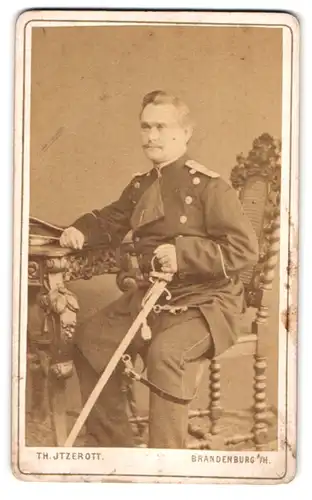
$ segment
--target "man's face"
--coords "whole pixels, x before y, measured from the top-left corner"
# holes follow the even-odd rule
[[[158,164],[173,161],[184,154],[186,150],[188,141],[191,135],[191,131],[190,127],[183,126],[180,122],[179,111],[171,104],[151,104],[146,105],[141,116],[141,131],[142,143],[144,151],[147,156],[153,163]]]

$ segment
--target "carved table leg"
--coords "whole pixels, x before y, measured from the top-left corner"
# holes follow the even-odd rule
[[[52,331],[52,340],[50,348],[50,360],[48,372],[49,383],[48,384],[49,397],[55,441],[56,446],[62,446],[67,438],[66,397],[66,379],[73,374],[73,361],[72,357],[73,341],[76,323],[76,313],[78,310],[78,305],[76,297],[68,290],[64,286],[62,272],[48,274],[48,283],[49,291],[41,297],[41,305],[46,312],[48,326]]]
[[[47,387],[47,366],[46,361],[51,339],[44,327],[44,313],[40,306],[38,301],[41,291],[40,287],[29,287],[28,294],[28,320],[27,365],[26,408],[31,421],[38,421],[42,423],[46,421],[47,425],[51,425],[49,421],[50,415]]]
[[[66,381],[63,379],[58,380],[52,375],[50,375],[49,379],[49,396],[51,408],[52,416],[52,425],[54,433],[54,440],[56,446],[62,446],[66,440],[68,434],[67,427],[67,418],[66,411],[67,407],[66,402]]]

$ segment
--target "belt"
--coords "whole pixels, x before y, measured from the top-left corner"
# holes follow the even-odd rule
[[[175,274],[171,283],[170,286],[171,289],[178,288],[182,285],[185,286],[190,286],[195,283],[208,284],[212,285],[216,288],[221,287],[236,279],[239,275],[235,274],[226,277],[222,276],[223,277],[218,276],[211,280],[207,279],[207,281],[202,281],[202,275],[197,275],[187,276],[180,274]],[[149,278],[151,269],[150,264],[151,255],[145,255],[141,254],[131,253],[130,260],[131,258],[131,269],[138,269],[141,273],[143,283],[149,283]]]
[[[165,399],[175,403],[187,405],[193,400],[196,394],[196,390],[194,394],[191,398],[181,398],[173,395],[165,391],[154,384],[140,374],[135,371],[132,363],[131,358],[128,354],[122,356],[121,360],[124,364],[125,369],[124,370],[124,374],[131,379],[137,381],[141,383],[147,387],[153,392],[159,396]]]

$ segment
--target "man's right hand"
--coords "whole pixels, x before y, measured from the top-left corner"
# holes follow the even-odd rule
[[[85,241],[85,237],[84,237],[83,233],[74,227],[71,226],[64,230],[60,238],[60,246],[62,247],[66,247],[75,249],[79,250],[82,249]]]

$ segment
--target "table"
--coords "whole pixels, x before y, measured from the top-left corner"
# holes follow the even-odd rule
[[[65,286],[71,281],[84,279],[90,279],[94,276],[109,274],[115,274],[119,288],[124,291],[134,284],[134,275],[137,270],[132,271],[131,260],[131,249],[127,243],[116,251],[101,245],[86,247],[79,251],[61,248],[56,237],[53,243],[29,246],[28,275],[28,321],[27,344],[27,386],[31,393],[30,412],[41,420],[51,416],[55,446],[63,446],[68,433],[66,415],[66,382],[72,375],[74,370],[73,361],[73,348],[76,324],[76,316],[79,309],[78,298]]]

